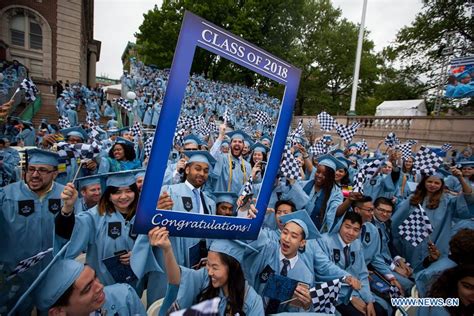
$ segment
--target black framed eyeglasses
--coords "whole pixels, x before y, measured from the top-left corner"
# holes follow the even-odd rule
[[[51,170],[46,168],[37,168],[30,166],[26,169],[26,171],[27,173],[32,175],[33,174],[36,172],[38,172],[40,175],[44,176],[56,171],[56,169]]]

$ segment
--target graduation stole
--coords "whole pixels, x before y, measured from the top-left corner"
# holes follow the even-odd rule
[[[230,192],[231,188],[233,173],[232,162],[231,153],[228,154],[229,171],[229,175],[227,191]],[[239,160],[241,164],[241,169],[243,173],[244,176],[242,184],[245,184],[247,180],[246,167],[245,169],[244,160],[240,157],[239,156]]]

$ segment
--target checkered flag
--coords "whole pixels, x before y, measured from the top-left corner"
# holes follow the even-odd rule
[[[389,147],[393,147],[401,142],[399,140],[397,137],[394,132],[390,132],[386,137],[384,141],[385,145]]]
[[[327,154],[328,150],[328,148],[326,144],[321,140],[320,140],[313,145],[314,146],[309,147],[308,152],[314,156],[317,156],[315,157],[322,155]]]
[[[417,144],[418,142],[418,141],[414,139],[411,139],[406,142],[412,146]]]
[[[340,289],[342,284],[340,279],[336,279],[331,281],[319,284],[314,287],[310,289],[310,293],[314,310],[314,312],[318,312],[328,314],[335,314],[336,309],[334,305],[338,298]]]
[[[71,126],[70,122],[68,118],[69,117],[64,116],[60,116],[60,118],[58,120],[58,124],[61,129],[63,129],[70,128]]]
[[[291,143],[292,145],[298,142],[295,139],[304,137],[305,133],[303,125],[303,120],[301,119],[298,123],[298,124],[295,130],[291,133],[290,138]]]
[[[91,144],[83,143],[79,143],[71,145],[78,154],[78,157],[82,159],[92,159],[98,156],[100,152],[100,149],[97,143],[97,142]]]
[[[286,147],[284,152],[283,153],[282,161],[280,167],[281,175],[289,179],[298,179],[300,176],[300,166],[299,162],[293,155],[288,147]]]
[[[336,124],[336,130],[339,135],[345,142],[350,143],[357,130],[360,125],[361,124],[357,122],[353,122],[349,127],[344,125]]]
[[[181,147],[183,144],[184,139],[186,130],[183,128],[182,128],[175,132],[174,139],[174,144]]]
[[[130,131],[133,136],[136,136],[141,137],[142,134],[141,129],[140,123],[137,121],[136,120],[131,128],[130,126]]]
[[[45,251],[40,252],[37,254],[33,256],[26,259],[20,261],[14,269],[7,278],[7,282],[8,281],[12,279],[18,274],[26,271],[33,266],[40,262],[47,254],[52,252],[53,248],[50,248]]]
[[[266,112],[261,111],[257,111],[253,116],[256,120],[257,124],[267,125],[267,124],[271,123],[271,119]]]
[[[92,115],[89,112],[86,117],[86,122],[89,126],[91,128],[95,127],[96,125],[94,120],[93,119]]]
[[[132,111],[132,105],[126,100],[121,97],[118,99],[114,99],[115,102],[127,111],[130,112]]]
[[[204,125],[206,125],[206,123],[203,115],[199,115],[201,116],[187,116],[182,119],[180,117],[180,123],[179,121],[178,126],[186,128],[194,129],[198,129],[200,127]]]
[[[153,140],[154,137],[150,137],[145,141],[144,148],[144,152],[145,158],[149,157],[151,153],[152,148]]]
[[[378,159],[376,160],[371,162],[363,166],[355,176],[353,183],[354,181],[353,191],[355,192],[359,192],[363,194],[363,189],[364,183],[372,178],[375,174],[379,168],[383,161]]]
[[[425,147],[421,146],[414,159],[414,170],[419,174],[430,175],[435,173],[438,168],[442,165],[443,159],[430,149]]]
[[[446,143],[442,145],[441,150],[444,152],[448,152],[453,149],[453,147],[450,143]]]
[[[169,314],[171,316],[219,316],[219,303],[221,299],[220,297],[215,297],[215,298],[203,301],[197,304],[185,309],[174,311]]]
[[[36,100],[36,95],[37,95],[39,91],[36,86],[30,78],[25,78],[20,84],[16,91],[14,92],[16,93],[20,91],[24,91],[25,95],[25,99],[30,102],[32,102]]]
[[[433,232],[433,229],[429,219],[421,205],[418,206],[402,223],[398,228],[400,236],[401,236],[406,240],[414,247],[416,247],[426,238]]]
[[[362,139],[362,141],[357,143],[357,149],[362,152],[367,151],[369,150],[368,145],[365,139]]]
[[[320,125],[320,129],[323,131],[330,131],[334,128],[337,123],[335,119],[330,115],[326,112],[320,112],[322,113],[318,114],[317,118]]]
[[[223,117],[225,123],[230,122],[230,114],[228,108],[226,107]]]
[[[241,196],[244,197],[248,195],[254,194],[253,193],[253,179],[251,175],[248,180],[244,185],[243,190]]]
[[[401,151],[401,155],[402,159],[406,160],[406,159],[412,155],[412,145],[410,142],[406,142],[406,143],[399,145],[396,146],[397,149]]]
[[[403,296],[398,288],[398,287],[391,285],[390,284],[389,293],[390,297],[392,298],[396,298],[403,297]]]

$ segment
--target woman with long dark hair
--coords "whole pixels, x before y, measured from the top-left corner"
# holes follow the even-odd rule
[[[244,255],[245,244],[227,240],[215,240],[211,243],[208,254],[206,268],[195,270],[184,267],[177,264],[169,238],[169,233],[165,227],[156,227],[148,233],[151,246],[158,246],[163,252],[165,266],[169,285],[179,286],[175,304],[177,310],[189,307],[199,302],[217,297],[221,298],[219,305],[219,315],[234,315],[259,316],[264,314],[262,299],[246,281],[244,275],[241,264]]]
[[[468,265],[460,265],[444,271],[432,285],[427,297],[436,298],[441,298],[445,300],[449,298],[459,299],[459,306],[433,307],[419,307],[417,315],[422,316],[449,316],[470,316],[474,314],[474,265],[470,264]]]
[[[121,171],[132,170],[141,168],[141,162],[138,158],[137,160],[133,142],[120,137],[116,141],[110,150],[107,157],[102,158],[100,163],[98,173],[116,172]]]
[[[402,256],[408,261],[415,272],[420,270],[439,255],[444,256],[448,256],[452,221],[453,217],[460,218],[469,218],[474,215],[469,210],[468,205],[474,204],[474,197],[472,194],[472,189],[466,182],[459,169],[451,168],[453,175],[457,177],[461,183],[463,188],[463,193],[456,197],[444,193],[444,174],[438,173],[423,177],[413,194],[407,199],[401,202],[396,208],[392,220],[392,233],[394,237],[394,245]],[[400,230],[399,226],[412,214],[416,211],[419,212],[420,207],[422,208],[429,220],[433,230],[429,237],[425,239],[415,247],[408,241],[399,235]]]
[[[409,187],[409,183],[417,182],[416,181],[416,174],[413,167],[414,165],[414,158],[411,156],[408,157],[402,160],[402,170],[400,179],[398,182],[399,191],[397,195],[402,198],[404,198],[408,197],[411,192]]]
[[[120,281],[114,279],[103,262],[107,258],[122,253],[119,258],[121,264],[129,266],[131,251],[136,238],[132,231],[139,196],[139,192],[135,182],[134,174],[130,171],[110,174],[107,178],[105,190],[97,206],[74,215],[74,204],[78,195],[77,191],[72,183],[67,183],[61,196],[63,204],[61,212],[57,215],[55,223],[55,246],[64,244],[67,240],[72,240],[64,257],[73,259],[83,252],[86,252],[86,261],[96,272],[98,277],[104,285],[110,285]]]
[[[288,193],[288,198],[295,203],[297,209],[305,209],[308,213],[316,226],[321,232],[331,232],[335,227],[336,208],[343,202],[343,197],[341,189],[335,184],[335,171],[344,167],[341,162],[336,158],[331,155],[324,155],[318,158],[318,163],[314,179],[300,183],[293,180],[289,180],[290,184],[290,189]]]
[[[258,183],[262,181],[264,175],[267,158],[268,147],[267,147],[262,144],[258,142],[251,146],[250,160],[250,164],[252,168],[252,178],[254,183]]]

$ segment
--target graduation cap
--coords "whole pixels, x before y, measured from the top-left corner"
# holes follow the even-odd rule
[[[213,193],[215,197],[215,203],[217,204],[223,202],[225,202],[234,205],[238,197],[237,193],[224,191],[220,191],[218,192],[213,192]]]
[[[119,129],[117,127],[113,126],[106,131],[106,132],[108,136],[111,136],[119,133]]]
[[[344,153],[343,150],[339,149],[335,149],[337,150],[334,150],[330,153],[337,158],[342,157],[344,157]]]
[[[78,184],[77,186],[79,190],[87,186],[95,184],[102,184],[103,175],[101,174],[95,174],[97,175],[92,175],[84,177],[78,178],[76,180]]]
[[[356,143],[352,143],[348,145],[347,144],[347,148],[350,148],[348,149],[353,148],[358,148],[358,145]]]
[[[470,160],[471,161],[463,161],[459,162],[459,164],[461,168],[468,167],[474,167],[474,161]]]
[[[269,135],[265,133],[266,134],[264,134],[261,136],[260,141],[261,142],[265,140],[266,140],[270,142],[270,144],[272,143],[272,139]]]
[[[145,176],[146,170],[147,169],[138,169],[134,171],[137,171],[135,175],[135,180],[138,180],[138,178],[143,177]]]
[[[221,146],[222,147],[229,147],[229,141],[225,139],[225,140],[222,141]]]
[[[63,255],[70,243],[70,241],[68,241],[53,258],[50,262],[18,300],[15,305],[10,311],[8,315],[14,315],[15,312],[27,298],[32,297],[37,308],[42,311],[45,311],[53,305],[76,280],[84,268],[84,265],[76,261],[68,259],[68,260],[63,259]]]
[[[107,187],[111,186],[116,187],[128,187],[136,182],[135,179],[135,175],[137,171],[138,170],[129,170],[125,171],[122,171],[102,174],[102,177],[103,176],[107,177],[106,184]]]
[[[438,177],[439,179],[443,179],[451,175],[451,172],[448,171],[441,167],[442,168],[438,168],[434,174],[431,176]]]
[[[302,210],[303,211],[298,211],[294,212],[284,215],[280,216],[279,219],[283,224],[290,222],[294,222],[302,228],[305,235],[305,240],[315,239],[320,237],[320,233],[316,227],[306,211]]]
[[[226,135],[230,137],[231,141],[235,139],[239,139],[243,141],[245,140],[249,140],[251,139],[249,135],[243,131],[242,130],[238,130],[236,131],[232,131],[227,133]]]
[[[250,250],[257,253],[260,252],[246,243],[239,240],[217,239],[212,240],[208,251],[218,252],[223,253],[232,257],[238,261],[238,262],[242,263],[245,254],[247,250]]]
[[[132,147],[133,149],[134,147],[134,143],[126,139],[121,137],[117,137],[115,141],[115,144],[120,144]]]
[[[185,137],[184,137],[183,141],[183,145],[187,144],[191,144],[200,145],[201,141],[197,136],[193,134],[190,134]]]
[[[257,152],[268,153],[269,149],[268,147],[259,142],[257,142],[253,144],[250,149],[254,152]]]
[[[336,159],[337,159],[343,164],[345,169],[348,169],[352,164],[352,160],[348,159],[343,156],[337,156]]]
[[[58,166],[58,163],[59,155],[55,152],[34,148],[32,149],[27,150],[28,158],[28,164],[39,164],[50,165],[56,167]]]
[[[63,134],[66,139],[68,138],[66,137],[73,136],[78,137],[85,141],[88,139],[88,135],[86,131],[81,127],[79,126],[74,126],[76,127],[72,127],[60,130],[60,133]]]
[[[339,169],[343,169],[344,167],[343,163],[339,160],[333,156],[328,154],[326,154],[319,157],[318,158],[318,162],[319,164],[330,168],[334,170],[335,171]]]
[[[198,150],[200,151],[184,151],[184,153],[189,159],[187,162],[187,164],[194,162],[199,162],[206,163],[211,166],[213,167],[215,165],[216,161],[208,151],[204,151]]]
[[[322,138],[323,141],[326,142],[331,142],[332,140],[332,136],[328,134],[324,134]]]
[[[126,132],[130,132],[130,128],[129,126],[125,126],[125,127],[119,129],[118,131],[120,134],[121,135],[122,135]]]

